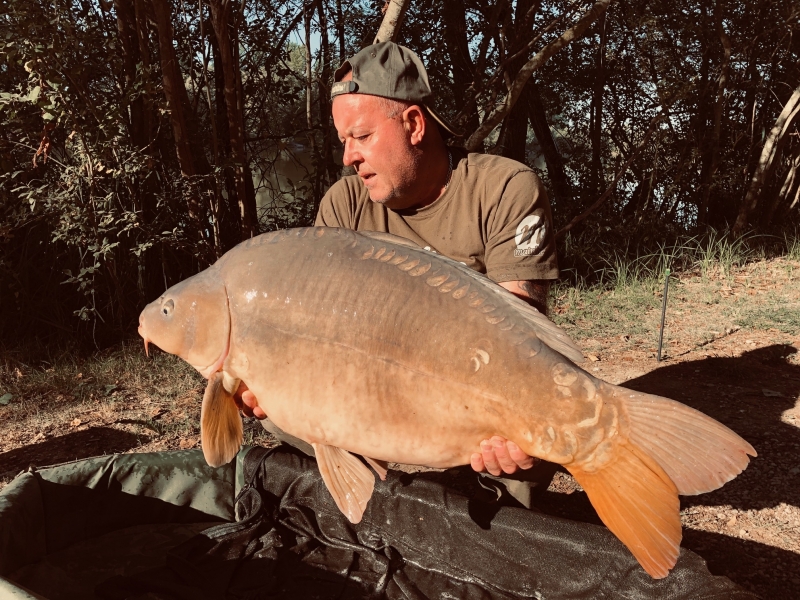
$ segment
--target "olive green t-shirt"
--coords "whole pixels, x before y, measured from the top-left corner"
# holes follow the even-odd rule
[[[537,175],[524,164],[499,156],[466,152],[451,147],[454,162],[452,176],[446,192],[433,203],[420,209],[392,210],[370,200],[368,191],[358,176],[346,176],[332,186],[322,200],[316,220],[316,225],[347,228],[353,230],[386,232],[403,237],[464,264],[498,282],[559,278],[550,207],[544,187]]]

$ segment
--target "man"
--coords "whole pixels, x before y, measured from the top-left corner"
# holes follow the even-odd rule
[[[415,53],[390,41],[368,46],[337,69],[331,93],[333,120],[343,146],[343,164],[354,167],[356,175],[345,177],[333,185],[322,200],[315,225],[386,232],[407,238],[423,247],[455,259],[481,272],[546,315],[549,284],[558,274],[549,203],[544,188],[534,172],[523,164],[502,157],[469,153],[446,145],[445,139],[456,133],[432,108],[433,97],[424,66]],[[482,442],[470,460],[473,470],[497,476],[531,468],[535,460],[523,453],[515,443],[496,437]],[[241,389],[244,413],[266,419],[251,393]],[[264,426],[280,438],[312,454],[308,445],[285,434],[264,419]],[[529,505],[529,498],[519,500]]]

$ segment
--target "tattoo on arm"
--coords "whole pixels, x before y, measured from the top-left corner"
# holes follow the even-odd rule
[[[518,294],[519,297],[530,304],[544,315],[548,314],[547,305],[549,288],[550,284],[549,281],[537,281],[525,280],[519,282],[519,287],[525,294],[525,296]]]

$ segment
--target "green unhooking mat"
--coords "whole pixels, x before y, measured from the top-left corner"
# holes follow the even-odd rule
[[[712,576],[699,556],[684,549],[674,570],[665,580],[651,580],[620,542],[603,527],[565,520],[523,509],[485,504],[463,496],[439,484],[392,471],[384,482],[378,481],[362,522],[352,526],[334,505],[313,460],[283,446],[273,450],[245,447],[231,464],[212,470],[199,451],[117,455],[90,459],[21,474],[0,493],[0,598],[93,599],[362,599],[411,600],[434,599],[494,600],[541,599],[752,599],[756,596],[739,588],[726,578]]]

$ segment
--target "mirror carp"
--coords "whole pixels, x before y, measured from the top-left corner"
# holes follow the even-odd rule
[[[337,505],[352,523],[360,522],[374,487],[375,475],[356,455],[361,455],[380,473],[386,461],[443,468],[469,464],[481,441],[498,435],[514,442],[529,455],[563,465],[582,486],[603,522],[630,550],[651,577],[665,577],[678,559],[681,530],[678,496],[714,491],[739,474],[756,453],[750,444],[716,420],[675,401],[609,384],[578,367],[584,356],[563,331],[529,305],[468,267],[392,235],[320,227],[269,232],[239,244],[206,270],[175,285],[141,312],[139,331],[144,340],[181,357],[208,379],[201,410],[201,443],[206,460],[214,467],[231,461],[242,444],[242,421],[233,397],[241,381],[255,394],[260,407],[280,429],[313,445],[324,482]]]

